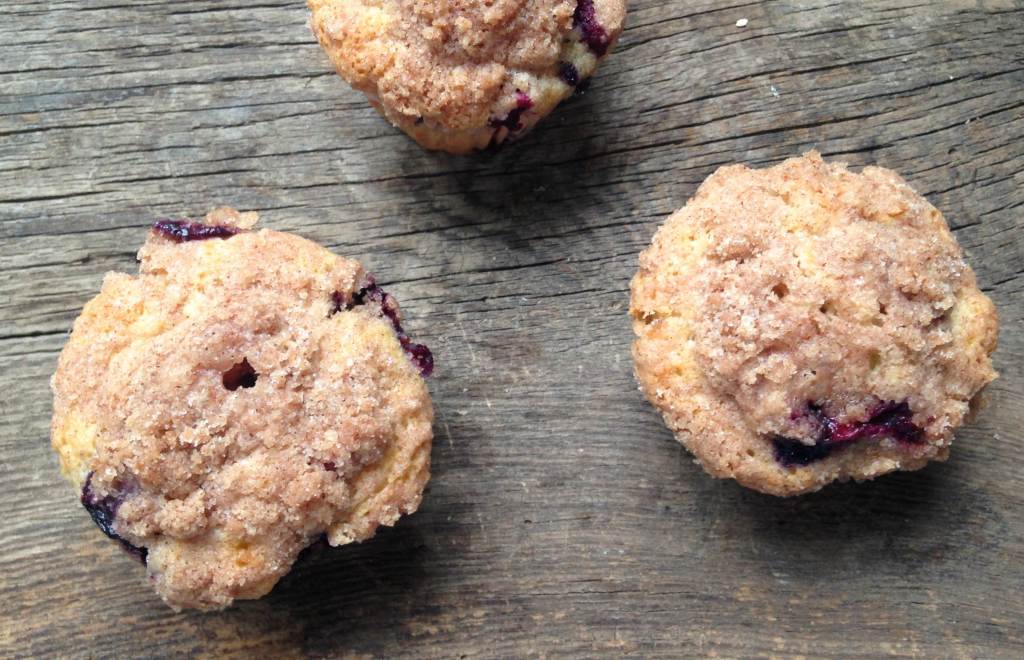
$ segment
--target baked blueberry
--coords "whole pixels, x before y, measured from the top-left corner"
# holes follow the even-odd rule
[[[86,476],[82,489],[80,500],[94,522],[107,537],[118,542],[125,551],[145,564],[147,553],[146,549],[135,546],[117,534],[114,528],[114,523],[118,509],[123,500],[123,496],[116,491],[104,496],[98,496],[92,488],[92,479],[93,475],[90,471]]]
[[[773,437],[776,459],[784,465],[805,465],[828,456],[833,450],[838,449],[860,440],[889,438],[903,443],[918,444],[924,440],[924,431],[912,421],[913,417],[907,402],[879,402],[867,420],[841,423],[834,418],[827,415],[822,406],[811,403],[804,414],[814,419],[818,428],[812,445],[796,439],[779,436]]]
[[[581,80],[579,72],[573,64],[568,62],[564,62],[559,65],[559,76],[568,86],[575,88],[580,84]]]
[[[432,374],[434,365],[433,355],[426,345],[413,343],[403,329],[398,312],[397,304],[392,296],[379,287],[372,276],[367,276],[365,286],[355,293],[350,302],[344,302],[345,298],[340,292],[333,292],[332,297],[332,314],[344,310],[351,309],[356,306],[369,304],[376,306],[382,316],[389,320],[398,337],[402,347],[424,377],[428,377]]]
[[[237,228],[228,226],[212,225],[184,220],[159,220],[153,224],[153,230],[157,233],[176,242],[183,242],[199,240],[206,240],[216,238],[228,238],[239,232]]]
[[[595,6],[594,0],[577,0],[577,4],[573,17],[573,26],[579,29],[582,40],[592,52],[599,56],[603,56],[607,51],[611,42],[610,36],[602,23],[598,18]]]

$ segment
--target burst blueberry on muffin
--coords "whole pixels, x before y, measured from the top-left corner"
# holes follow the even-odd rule
[[[522,136],[589,77],[614,45],[622,29],[626,11],[625,0],[433,0],[421,3],[408,0],[308,0],[313,31],[340,75],[367,98],[389,121],[427,148],[463,154]]]
[[[666,221],[640,259],[640,268],[632,283],[631,312],[636,339],[633,350],[640,387],[678,437],[709,473],[767,493],[786,496],[814,491],[835,480],[867,480],[895,470],[913,470],[948,456],[955,429],[965,421],[975,397],[996,376],[991,364],[998,328],[995,307],[981,291],[941,213],[890,170],[871,166],[856,174],[841,164],[827,164],[814,152],[759,171],[736,165],[721,168],[707,179],[689,202]]]
[[[139,275],[108,273],[100,294],[85,306],[62,353],[52,382],[55,398],[51,437],[65,475],[80,491],[82,503],[101,530],[144,563],[159,595],[176,608],[214,609],[265,595],[288,570],[301,551],[325,535],[332,546],[364,540],[418,507],[429,472],[433,410],[423,377],[434,366],[429,351],[406,336],[397,305],[355,261],[344,259],[307,240],[284,233],[252,229],[257,216],[219,208],[201,222],[159,221],[139,253]]]

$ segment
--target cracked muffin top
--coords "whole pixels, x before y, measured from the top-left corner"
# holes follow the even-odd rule
[[[723,167],[706,180],[688,204],[668,219],[642,257],[632,285],[631,313],[636,337],[634,355],[639,385],[681,441],[710,473],[771,494],[790,495],[815,490],[836,479],[867,479],[898,469],[918,469],[932,459],[946,459],[954,429],[963,423],[976,394],[996,376],[989,359],[996,345],[997,317],[991,301],[983,295],[941,213],[890,170],[869,166],[858,175],[841,164],[827,164],[814,152],[759,171],[740,165]]]
[[[596,69],[598,61],[607,54],[621,32],[626,10],[625,0],[436,0],[424,3],[407,0],[308,0],[313,31],[341,76],[368,97],[389,120],[426,147],[460,153],[482,148],[525,133]]]
[[[65,475],[82,491],[82,502],[101,529],[146,563],[157,592],[172,606],[213,609],[265,594],[287,572],[301,550],[325,536],[331,546],[362,540],[417,508],[428,476],[433,410],[422,373],[429,373],[433,361],[425,347],[411,342],[402,329],[397,305],[358,264],[297,236],[252,228],[257,215],[219,208],[201,223],[158,221],[139,254],[139,275],[108,273],[100,294],[85,306],[62,353],[52,383],[54,398],[52,441]]]

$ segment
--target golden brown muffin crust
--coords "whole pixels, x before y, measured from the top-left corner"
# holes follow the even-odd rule
[[[854,174],[841,164],[827,164],[814,152],[765,170],[753,170],[741,165],[723,167],[707,179],[687,205],[668,219],[644,254],[631,288],[637,373],[642,389],[697,458],[714,475],[735,477],[745,485],[779,495],[811,491],[835,479],[868,478],[896,469],[917,469],[933,458],[945,459],[954,429],[963,422],[972,398],[995,377],[989,357],[995,347],[998,326],[993,305],[981,292],[941,214],[892,171],[872,166]],[[905,403],[924,436],[911,443],[882,438],[860,441],[805,465],[780,465],[770,439],[782,438],[813,446],[825,420],[840,427],[837,437],[876,416],[883,419]]]
[[[622,0],[522,0],[434,0],[426,3],[409,0],[308,0],[313,31],[341,76],[368,97],[387,118],[426,146],[461,153],[504,139],[510,133],[498,124],[517,108],[517,98],[529,98],[530,107],[522,116],[523,127],[511,131],[521,134],[568,95],[579,80],[590,75],[621,32],[626,6]],[[587,10],[589,33],[580,27],[580,8]],[[565,64],[571,64],[578,80],[560,73]]]
[[[139,252],[139,276],[109,273],[100,294],[86,305],[60,358],[54,379],[53,442],[67,477],[111,511],[113,532],[127,543],[146,550],[149,571],[161,596],[175,607],[214,608],[265,594],[290,567],[298,552],[325,533],[332,545],[369,538],[379,524],[393,524],[401,514],[416,510],[429,470],[432,410],[426,386],[379,307],[353,301],[368,279],[361,266],[298,236],[265,230],[240,232],[228,238],[178,243],[154,231]],[[245,229],[255,224],[256,216],[222,208],[207,216],[207,225]]]

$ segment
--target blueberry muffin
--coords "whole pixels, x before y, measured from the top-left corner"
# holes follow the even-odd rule
[[[433,410],[424,378],[433,367],[430,352],[403,333],[398,306],[355,261],[339,257],[307,240],[284,233],[252,229],[257,215],[219,208],[201,222],[159,221],[139,253],[139,275],[108,273],[100,294],[85,306],[60,357],[53,383],[52,441],[64,474],[81,492],[81,501],[101,530],[144,563],[158,594],[174,608],[215,609],[266,594],[307,546],[322,539],[335,546],[371,538],[379,525],[390,525],[417,509],[429,472]]]
[[[859,175],[811,153],[759,171],[738,164],[719,169],[703,183],[694,197],[666,221],[640,259],[640,268],[632,283],[631,313],[636,339],[633,352],[640,387],[679,439],[709,473],[773,495],[786,496],[814,491],[835,480],[867,480],[895,470],[917,470],[932,460],[946,460],[955,429],[965,421],[977,394],[996,377],[990,358],[997,341],[997,316],[991,301],[983,295],[941,213],[890,170],[868,166]]]
[[[309,0],[312,29],[340,75],[367,98],[393,124],[426,148],[464,154],[522,136],[596,70],[599,61],[611,50],[621,32],[626,11],[625,0],[432,0],[418,3],[411,0]]]

